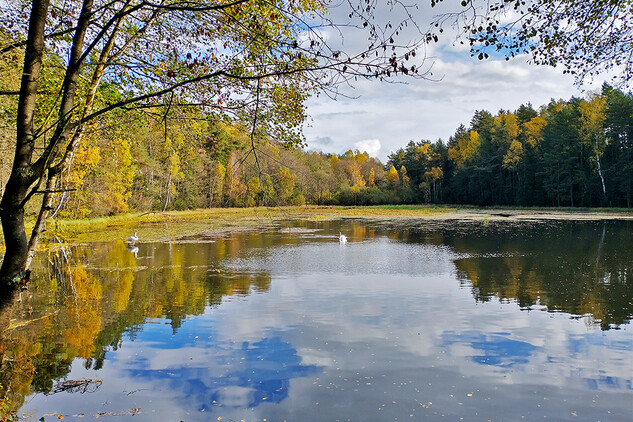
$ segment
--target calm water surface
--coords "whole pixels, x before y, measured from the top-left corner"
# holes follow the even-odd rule
[[[135,251],[122,242],[76,246],[63,253],[41,256],[31,289],[3,312],[0,381],[19,416],[27,420],[96,418],[142,421],[401,421],[405,420],[530,421],[632,421],[633,408],[633,223],[612,221],[504,224],[411,222],[407,225],[349,222],[312,222],[283,228],[211,238],[203,237],[165,244],[140,243]],[[339,230],[349,237],[348,244],[338,244]]]

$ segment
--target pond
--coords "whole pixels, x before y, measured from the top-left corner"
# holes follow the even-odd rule
[[[632,421],[633,400],[633,221],[433,222],[412,219],[406,223],[355,220],[297,222],[260,231],[192,237],[169,243],[139,243],[135,248],[121,242],[80,245],[39,256],[31,286],[1,313],[2,324],[0,382],[20,420],[101,419],[144,421],[384,421],[487,420]],[[339,231],[347,235],[348,243],[338,243]]]

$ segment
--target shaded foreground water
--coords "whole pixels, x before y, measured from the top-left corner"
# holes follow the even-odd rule
[[[292,227],[214,237],[199,237],[166,244],[139,244],[136,250],[123,242],[83,245],[40,257],[30,288],[2,313],[0,384],[11,402],[6,407],[25,420],[92,418],[143,421],[338,421],[440,420],[501,421],[534,420],[632,421],[633,401],[633,222],[432,223],[421,221],[398,224],[330,221],[294,223]],[[338,244],[339,230],[350,238],[347,244]]]

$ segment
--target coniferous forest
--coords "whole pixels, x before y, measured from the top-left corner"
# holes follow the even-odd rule
[[[70,171],[61,178],[64,191],[54,209],[54,215],[73,218],[116,214],[121,212],[202,208],[290,205],[467,204],[484,206],[633,207],[633,96],[605,85],[602,91],[583,98],[554,101],[535,109],[529,102],[514,111],[476,111],[468,126],[461,124],[447,141],[412,141],[390,155],[385,164],[363,152],[350,150],[340,155],[286,147],[275,139],[257,140],[237,122],[216,120],[195,109],[172,110],[168,115],[148,107],[140,110],[123,110],[94,126],[75,155]],[[0,186],[4,186],[10,170],[10,150],[0,153]],[[5,100],[5,110],[12,105]],[[5,119],[4,128],[11,126]],[[425,137],[421,126],[420,137]]]
[[[440,141],[433,143],[425,142],[411,143],[389,156],[389,164],[407,176],[406,183],[409,189],[403,199],[418,202],[437,202],[463,204],[517,206],[624,207],[630,208],[633,204],[633,96],[604,84],[601,93],[589,95],[586,99],[575,98],[553,101],[534,110],[530,103],[522,105],[515,111],[500,111],[494,115],[487,111],[476,111],[468,127],[461,125],[446,143]]]

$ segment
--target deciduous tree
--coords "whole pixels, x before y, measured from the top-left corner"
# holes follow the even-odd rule
[[[604,134],[604,122],[606,118],[605,109],[607,98],[599,95],[594,95],[588,100],[581,100],[579,104],[580,117],[582,125],[580,129],[581,142],[585,144],[596,167],[601,182],[602,196],[605,204],[607,200],[607,195],[605,181],[601,165],[601,158],[604,152],[606,145]]]

